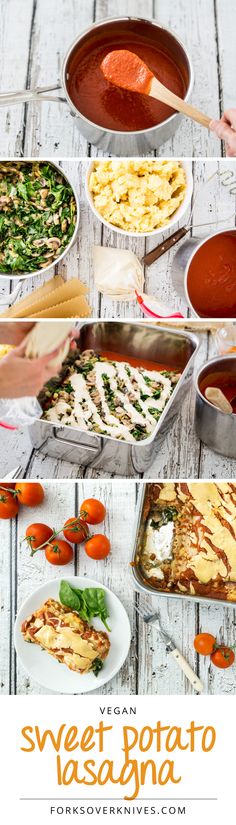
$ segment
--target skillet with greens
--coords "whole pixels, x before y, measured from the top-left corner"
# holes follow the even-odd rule
[[[63,175],[49,162],[11,162],[6,161],[0,163],[0,272],[9,273],[33,272],[45,268],[54,262],[62,253],[68,245],[74,232],[77,216],[76,202],[71,187]]]

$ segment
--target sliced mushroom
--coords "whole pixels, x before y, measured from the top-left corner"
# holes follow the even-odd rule
[[[233,412],[233,408],[228,400],[224,394],[219,388],[215,387],[207,387],[205,391],[205,396],[210,403],[221,411],[225,413],[232,414]]]

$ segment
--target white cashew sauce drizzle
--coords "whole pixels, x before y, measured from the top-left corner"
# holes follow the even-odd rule
[[[125,362],[103,361],[95,361],[93,372],[95,376],[94,385],[87,383],[86,378],[82,373],[76,372],[69,376],[69,380],[73,390],[74,398],[72,402],[61,398],[43,415],[47,420],[73,426],[85,431],[90,430],[97,432],[97,428],[104,434],[117,438],[133,442],[137,441],[129,429],[138,425],[146,428],[142,438],[148,437],[153,431],[157,423],[149,408],[162,412],[174,389],[171,382],[170,378],[158,371],[134,367]],[[122,422],[109,407],[106,397],[106,389],[103,377],[105,375],[109,380],[109,387],[119,401],[124,413],[128,415],[130,422],[130,426]],[[153,398],[155,391],[145,380],[144,376],[161,385],[160,395],[158,399]],[[102,415],[100,415],[96,404],[89,393],[92,388],[99,394],[99,402],[102,407]],[[119,381],[124,381],[127,392],[123,392],[118,387]],[[137,401],[141,408],[142,412],[138,411],[134,405]],[[132,395],[133,401],[129,400],[128,393]],[[146,395],[146,400],[142,399],[141,394]],[[133,384],[131,378],[136,382],[137,387]],[[88,372],[88,378],[92,375]]]

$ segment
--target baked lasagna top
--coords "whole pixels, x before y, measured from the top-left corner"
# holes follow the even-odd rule
[[[236,600],[236,484],[224,482],[190,482],[186,483],[168,482],[170,483],[148,485],[144,504],[142,524],[136,561],[143,577],[156,588],[168,591],[173,591],[231,600]]]
[[[111,360],[91,350],[85,350],[69,369],[67,374],[59,387],[51,395],[44,406],[43,418],[50,421],[69,425],[85,431],[89,431],[134,443],[143,440],[152,434],[180,376],[176,370],[157,370],[131,366],[128,362]]]
[[[65,664],[71,670],[81,673],[92,671],[97,674],[108,654],[110,646],[110,642],[106,632],[98,631],[80,618],[77,614],[53,599],[48,599],[45,603],[23,622],[21,629],[25,641],[37,644],[60,662]]]

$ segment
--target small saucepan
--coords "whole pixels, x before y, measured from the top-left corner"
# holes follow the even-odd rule
[[[231,385],[233,394],[236,383],[236,354],[230,354],[223,356],[214,358],[207,362],[199,371],[195,380],[196,395],[195,418],[195,426],[198,437],[211,449],[215,452],[228,457],[232,459],[236,459],[236,412],[231,414],[223,412],[207,400],[205,396],[205,391],[207,386],[216,386],[227,392],[226,387]]]
[[[85,73],[83,86],[84,91],[78,93],[79,76],[78,72],[86,59],[94,53],[95,61],[99,50],[107,52],[110,48],[128,48],[128,45],[134,43],[137,53],[155,59],[155,52],[159,54],[163,64],[163,74],[160,78],[165,84],[166,69],[171,70],[176,84],[178,75],[182,86],[182,95],[178,88],[172,88],[187,101],[190,97],[193,85],[193,70],[191,60],[185,46],[170,30],[162,27],[154,20],[149,20],[133,17],[107,18],[94,24],[80,34],[69,48],[63,63],[60,84],[16,92],[0,94],[0,105],[5,106],[15,103],[22,103],[47,99],[67,103],[82,135],[92,144],[107,153],[123,156],[145,155],[152,150],[157,149],[166,141],[173,137],[181,121],[183,116],[160,104],[162,113],[159,123],[154,117],[149,128],[132,128],[132,124],[127,125],[133,109],[138,104],[134,100],[126,105],[126,99],[120,98],[120,103],[125,109],[127,116],[124,127],[117,119],[109,126],[105,122],[107,113],[115,94],[121,94],[122,90],[113,91],[102,76],[98,80],[98,88],[93,88],[91,83],[89,92],[84,88],[88,78]],[[142,119],[146,115],[148,106],[156,105],[157,101],[140,101]],[[97,109],[98,97],[103,105],[104,123]],[[63,93],[56,96],[49,94],[57,90]]]
[[[173,261],[172,274],[173,285],[180,297],[185,299],[192,312],[193,316],[205,318],[236,318],[236,228],[231,228],[224,231],[220,230],[204,238],[191,238],[185,241],[177,252]]]

